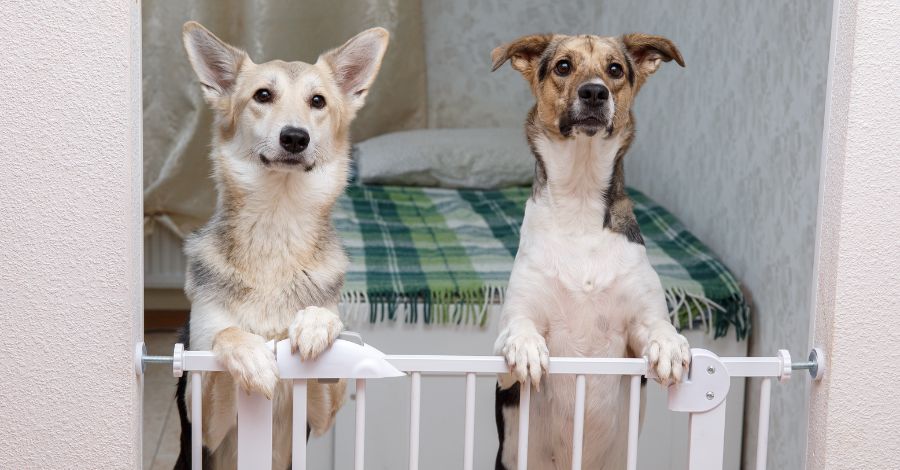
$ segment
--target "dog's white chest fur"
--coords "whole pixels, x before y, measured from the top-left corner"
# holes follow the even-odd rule
[[[616,152],[621,144],[617,139],[605,140],[580,136],[574,140],[561,143],[539,142],[550,183],[542,196],[528,201],[522,227],[519,251],[516,262],[521,275],[514,275],[511,283],[519,280],[545,292],[542,296],[545,305],[555,313],[547,315],[546,339],[552,355],[597,356],[620,356],[624,354],[624,339],[618,344],[598,340],[614,337],[624,338],[625,321],[632,308],[627,293],[641,287],[634,285],[647,282],[643,275],[648,265],[645,248],[604,227],[605,204],[603,191],[608,187]]]
[[[628,293],[643,281],[640,274],[643,264],[647,262],[644,247],[630,242],[622,235],[601,228],[597,233],[589,235],[535,234],[523,230],[523,239],[527,237],[529,246],[522,254],[522,261],[545,268],[533,275],[534,286],[543,289],[546,305],[559,314],[548,315],[545,337],[552,356],[622,356],[625,352],[625,324],[633,308],[628,301]]]
[[[602,228],[602,223],[594,233],[578,233],[555,231],[532,230],[532,227],[523,227],[522,237],[525,242],[521,248],[523,256],[548,268],[541,274],[556,283],[557,288],[564,289],[570,293],[572,300],[597,300],[615,290],[617,281],[628,278],[627,274],[646,259],[643,246],[629,242],[623,235]],[[597,217],[597,214],[585,214],[585,217]]]

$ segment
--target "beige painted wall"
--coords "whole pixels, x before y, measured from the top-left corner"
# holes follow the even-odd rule
[[[0,469],[124,469],[140,467],[140,388],[132,363],[133,345],[142,335],[141,296],[141,126],[139,1],[93,0],[88,1],[0,2],[0,47],[3,57],[0,73],[0,290]]]
[[[824,381],[811,387],[807,468],[819,470],[844,469],[891,470],[900,468],[900,422],[897,418],[900,396],[897,392],[900,334],[897,317],[900,312],[900,170],[900,73],[900,20],[900,4],[894,0],[837,0],[836,22],[837,40],[832,43],[832,75],[830,85],[830,112],[827,117],[817,246],[814,343],[823,345],[830,360],[829,370]]]

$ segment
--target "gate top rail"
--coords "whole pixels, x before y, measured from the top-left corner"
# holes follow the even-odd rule
[[[346,335],[337,341],[315,361],[305,363],[291,358],[288,340],[267,343],[277,353],[278,363],[283,378],[376,378],[401,376],[410,371],[428,375],[455,374],[497,374],[510,372],[503,356],[415,355],[386,355],[359,340],[357,335]],[[775,357],[718,357],[730,377],[773,377],[783,381],[788,380],[793,370],[808,370],[813,380],[820,380],[824,372],[824,354],[816,347],[810,354],[808,362],[792,362],[788,350],[779,350]],[[550,357],[549,362],[549,374],[618,375],[656,377],[645,358]],[[176,344],[172,356],[149,356],[143,343],[139,343],[135,353],[136,373],[142,374],[147,364],[171,364],[175,377],[180,377],[184,371],[220,371],[225,370],[211,351],[187,351],[180,343]]]

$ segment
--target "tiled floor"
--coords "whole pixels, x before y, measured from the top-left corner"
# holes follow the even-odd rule
[[[172,375],[171,366],[159,365],[147,365],[144,377],[143,446],[143,466],[145,470],[172,469],[179,452],[180,423],[174,399],[176,380]],[[145,334],[145,341],[149,354],[160,355],[171,355],[175,340],[175,331],[171,332],[153,332]]]

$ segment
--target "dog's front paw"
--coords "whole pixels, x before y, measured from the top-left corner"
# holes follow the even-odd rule
[[[218,359],[241,387],[247,393],[256,392],[261,393],[271,400],[279,378],[274,352],[267,347],[263,338],[257,335],[246,333],[237,341],[224,341],[215,345],[213,349]]]
[[[647,352],[650,369],[656,371],[659,383],[666,385],[681,382],[684,372],[689,369],[691,357],[689,344],[684,336],[673,331],[651,336]]]
[[[539,390],[542,376],[549,369],[549,351],[544,338],[535,332],[509,335],[500,349],[500,353],[504,356],[512,374],[516,380],[523,383],[530,378],[533,385]]]
[[[337,314],[325,308],[317,307],[308,307],[298,312],[289,329],[289,338],[291,343],[292,351],[299,352],[302,360],[314,359],[334,342],[343,329],[343,324]]]

